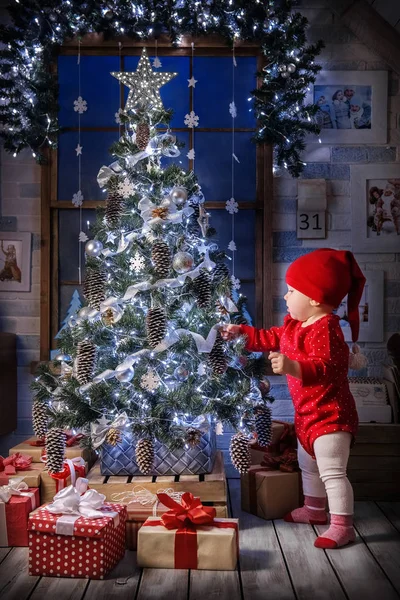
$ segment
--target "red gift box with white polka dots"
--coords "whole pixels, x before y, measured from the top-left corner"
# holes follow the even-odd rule
[[[125,552],[125,531],[127,514],[126,507],[120,504],[104,503],[104,517],[96,519],[81,517],[75,522],[72,535],[57,535],[56,530],[57,519],[62,515],[53,514],[46,510],[46,504],[30,515],[28,526],[29,536],[29,575],[35,575],[80,578],[103,579],[108,572],[121,560]],[[106,515],[111,511],[116,512],[117,516]]]

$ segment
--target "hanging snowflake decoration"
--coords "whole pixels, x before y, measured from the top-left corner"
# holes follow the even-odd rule
[[[232,288],[235,290],[239,290],[241,286],[241,283],[239,279],[233,275],[231,277]]]
[[[74,194],[73,195],[72,202],[75,207],[79,207],[82,206],[84,197],[80,189],[79,191]]]
[[[154,370],[150,369],[141,377],[141,387],[146,390],[151,392],[158,388],[160,384],[160,379],[158,375]]]
[[[191,111],[190,114],[186,114],[184,121],[185,125],[187,125],[187,127],[192,128],[197,127],[199,123],[199,118],[195,113],[194,111]]]
[[[194,160],[195,158],[195,151],[192,147],[192,150],[191,148],[187,154],[187,158],[190,160]]]
[[[152,66],[155,68],[161,68],[162,66],[162,64],[159,58],[156,56],[153,61]]]
[[[123,110],[124,109],[119,108],[117,112],[115,114],[115,121],[117,124],[121,124],[122,123],[121,119],[121,115],[123,115],[125,114]]]
[[[226,201],[226,209],[231,215],[238,212],[238,204],[236,200],[233,197]]]
[[[87,111],[87,101],[85,100],[83,100],[82,96],[80,96],[75,100],[74,101],[74,111],[79,113],[80,114],[81,114],[86,111]]]
[[[232,101],[229,105],[229,112],[233,119],[237,117],[237,109],[234,101]]]
[[[130,268],[136,272],[139,272],[143,270],[145,266],[145,260],[137,251],[134,256],[130,258]]]
[[[118,191],[124,198],[128,198],[134,194],[134,187],[133,185],[127,177],[123,181],[118,184]]]
[[[83,231],[82,230],[79,234],[79,242],[81,242],[85,243],[89,239],[85,232]]]
[[[199,376],[203,376],[206,375],[207,371],[207,367],[206,363],[202,362],[198,365],[197,373]]]
[[[234,252],[238,249],[237,248],[236,244],[234,240],[231,240],[228,245],[228,250],[232,251],[230,252]]]

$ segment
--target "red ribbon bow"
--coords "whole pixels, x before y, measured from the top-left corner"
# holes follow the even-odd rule
[[[4,471],[5,475],[13,475],[19,470],[28,470],[32,462],[32,457],[28,455],[24,455],[20,453],[16,453],[8,457],[4,458],[0,456],[0,471]]]
[[[85,437],[85,435],[81,433],[74,435],[72,435],[65,433],[65,442],[67,447],[70,447],[76,445],[80,442],[81,439]],[[43,437],[29,442],[29,445],[37,447],[45,446],[45,437]]]
[[[216,509],[212,507],[203,506],[199,498],[195,498],[192,493],[186,492],[182,495],[181,504],[173,500],[167,493],[161,493],[157,494],[159,501],[171,510],[163,514],[161,518],[162,524],[168,529],[177,529],[179,530],[184,528],[193,529],[198,525],[212,525],[216,514]]]
[[[273,456],[270,454],[265,454],[261,466],[265,468],[265,470],[280,470],[284,472],[292,472],[298,469],[297,452],[295,449],[290,448],[286,448],[281,455],[277,456]]]

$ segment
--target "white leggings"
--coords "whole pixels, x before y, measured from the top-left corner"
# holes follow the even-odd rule
[[[351,433],[340,431],[318,437],[315,441],[313,447],[316,460],[311,457],[298,442],[298,460],[302,475],[302,482],[304,495],[316,497],[328,497],[329,510],[331,514],[342,515],[352,515],[354,511],[354,499],[352,486],[348,480],[346,472],[352,438]]]

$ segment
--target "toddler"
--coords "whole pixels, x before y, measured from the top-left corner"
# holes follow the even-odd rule
[[[332,312],[348,294],[348,316],[353,342],[357,341],[359,330],[359,304],[365,283],[365,279],[352,252],[322,248],[298,258],[288,268],[286,278],[288,289],[285,298],[289,315],[285,317],[283,326],[265,330],[243,325],[224,325],[221,332],[223,338],[228,341],[240,335],[247,335],[247,349],[251,351],[268,351],[274,373],[287,375],[287,380],[295,411],[295,428],[298,441],[298,458],[301,471],[305,501],[304,506],[293,511],[284,517],[285,521],[314,524],[327,524],[326,496],[331,516],[329,529],[315,540],[315,546],[322,548],[337,548],[354,541],[353,517],[354,501],[352,488],[346,474],[350,448],[357,430],[358,420],[355,403],[349,389],[348,378],[349,350],[339,324],[339,317]]]

